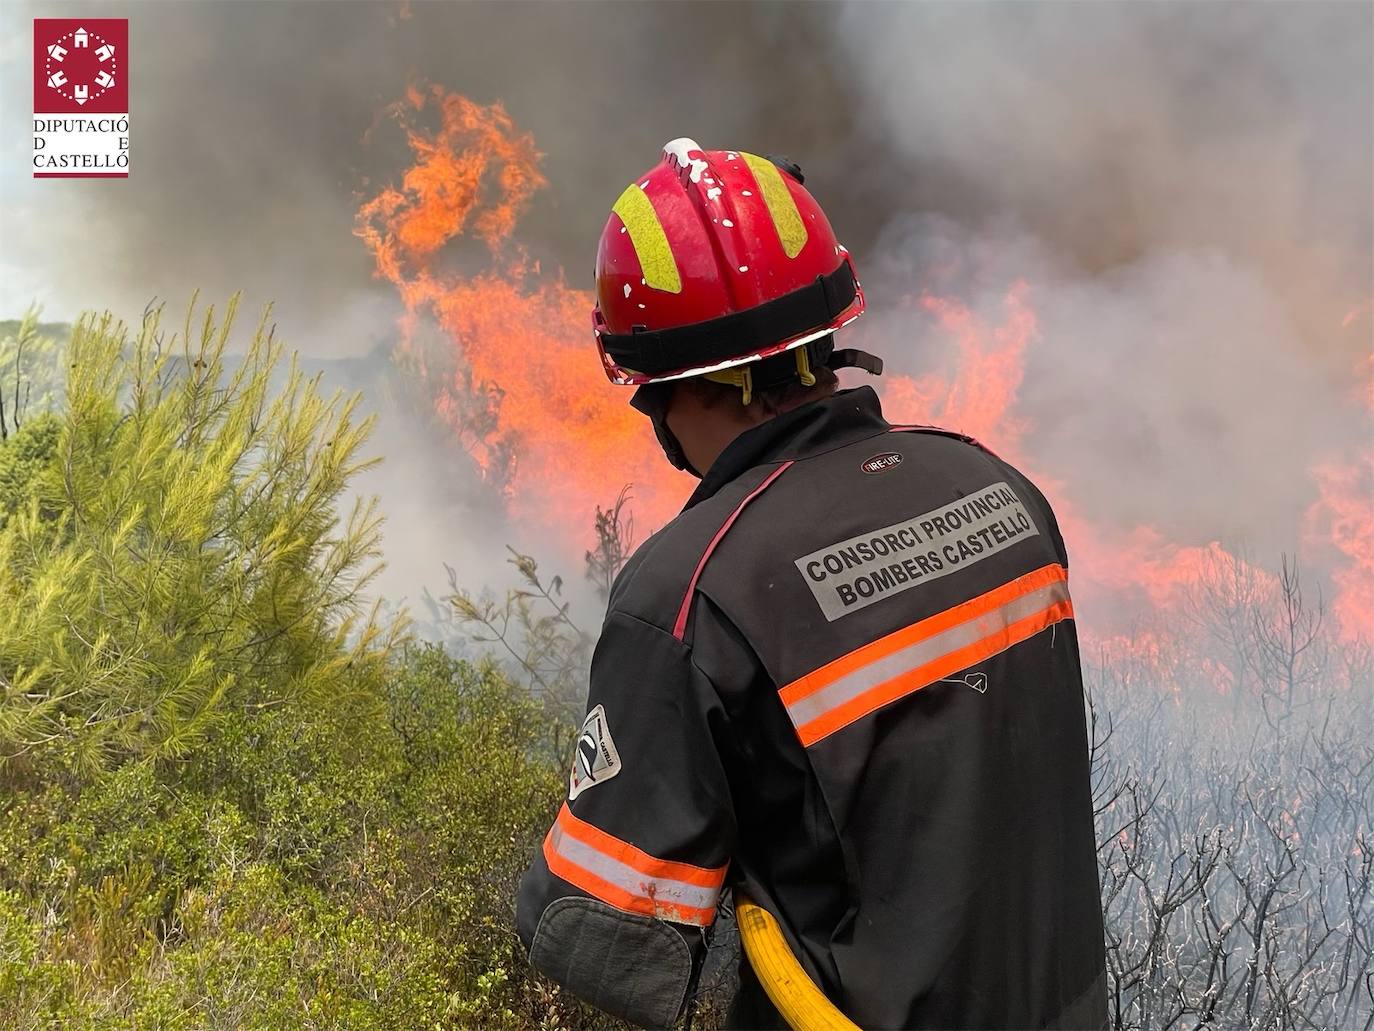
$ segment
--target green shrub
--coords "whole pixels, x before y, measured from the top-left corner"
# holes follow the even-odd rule
[[[208,887],[187,893],[178,909],[171,944],[150,947],[141,958],[139,972],[121,996],[118,1015],[136,1028],[321,1028],[396,1029],[431,1028],[443,1024],[452,1007],[436,943],[409,928],[355,913],[318,891],[295,884],[271,864],[254,864],[235,870],[224,870]]]
[[[15,954],[0,995],[0,1026],[62,1012],[64,1026],[199,1027],[456,1027],[607,1026],[604,1021],[530,976],[512,926],[515,884],[561,798],[562,767],[547,759],[551,722],[540,705],[494,669],[453,659],[435,646],[402,648],[376,685],[384,714],[370,726],[351,715],[295,705],[236,716],[176,765],[137,762],[93,776],[71,791],[50,783],[11,794],[0,822],[7,956]]]

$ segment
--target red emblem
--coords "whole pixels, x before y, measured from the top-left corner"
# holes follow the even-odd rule
[[[36,114],[125,114],[129,112],[127,55],[128,19],[98,18],[36,18],[34,22],[34,110]]]

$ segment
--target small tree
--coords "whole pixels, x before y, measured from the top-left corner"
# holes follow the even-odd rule
[[[523,586],[507,590],[500,603],[488,594],[476,597],[458,585],[456,571],[446,565],[452,593],[445,598],[459,624],[467,628],[469,639],[478,644],[499,644],[503,657],[514,663],[513,672],[528,690],[566,720],[580,720],[587,690],[587,673],[592,637],[571,617],[571,603],[562,597],[562,577],[541,578],[536,560],[507,546],[512,556],[507,561],[516,568]],[[561,738],[554,747],[562,748]]]
[[[634,551],[634,519],[628,508],[629,488],[628,484],[619,493],[613,506],[607,509],[597,508],[594,523],[596,546],[585,553],[586,576],[596,587],[598,595],[604,600],[608,600],[614,580]]]
[[[1182,614],[1202,631],[1218,650],[1219,657],[1229,679],[1227,687],[1234,705],[1242,705],[1253,680],[1256,633],[1256,615],[1264,601],[1265,587],[1242,547],[1209,550],[1200,571],[1186,593]]]
[[[378,666],[399,626],[384,627],[362,609],[361,590],[378,570],[380,520],[373,499],[357,502],[342,526],[334,508],[350,479],[373,462],[359,456],[372,421],[354,419],[359,398],[321,397],[318,377],[306,380],[292,359],[275,397],[270,382],[283,353],[263,314],[241,360],[231,368],[226,351],[237,305],[235,297],[218,324],[212,307],[195,323],[194,300],[181,333],[165,339],[159,309],[147,312],[135,340],[110,316],[85,316],[72,332],[66,406],[54,455],[24,508],[0,528],[0,763],[43,747],[60,748],[76,768],[93,769],[131,757],[169,758],[183,755],[231,711],[346,690],[351,675]]]
[[[1319,588],[1315,605],[1309,604],[1304,595],[1298,560],[1285,554],[1281,559],[1277,596],[1268,608],[1255,613],[1257,665],[1260,671],[1265,715],[1271,720],[1291,717],[1298,689],[1320,683],[1325,676],[1328,657],[1327,641],[1323,633],[1325,609]],[[1279,713],[1271,715],[1270,704],[1275,695],[1281,708]]]

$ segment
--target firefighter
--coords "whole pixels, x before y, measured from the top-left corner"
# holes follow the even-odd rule
[[[1100,1028],[1107,1022],[1104,949],[1081,675],[1064,545],[1050,505],[1031,481],[971,438],[931,426],[891,426],[870,386],[838,391],[835,368],[882,369],[875,357],[834,346],[834,332],[856,319],[866,303],[851,261],[794,164],[677,140],[617,200],[599,243],[593,323],[604,368],[612,382],[637,387],[631,404],[649,417],[669,462],[701,479],[681,513],[637,550],[616,580],[591,666],[588,711],[573,753],[566,799],[519,889],[516,924],[533,965],[577,997],[641,1026],[670,1027],[689,1007],[723,892],[750,899],[772,917],[808,977],[847,1018],[863,1028]],[[730,1026],[786,1027],[746,963]]]

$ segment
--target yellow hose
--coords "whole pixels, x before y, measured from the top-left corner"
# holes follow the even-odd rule
[[[736,905],[736,917],[746,955],[768,997],[794,1031],[859,1031],[859,1027],[845,1017],[809,978],[789,947],[775,918],[769,912],[741,896]]]

